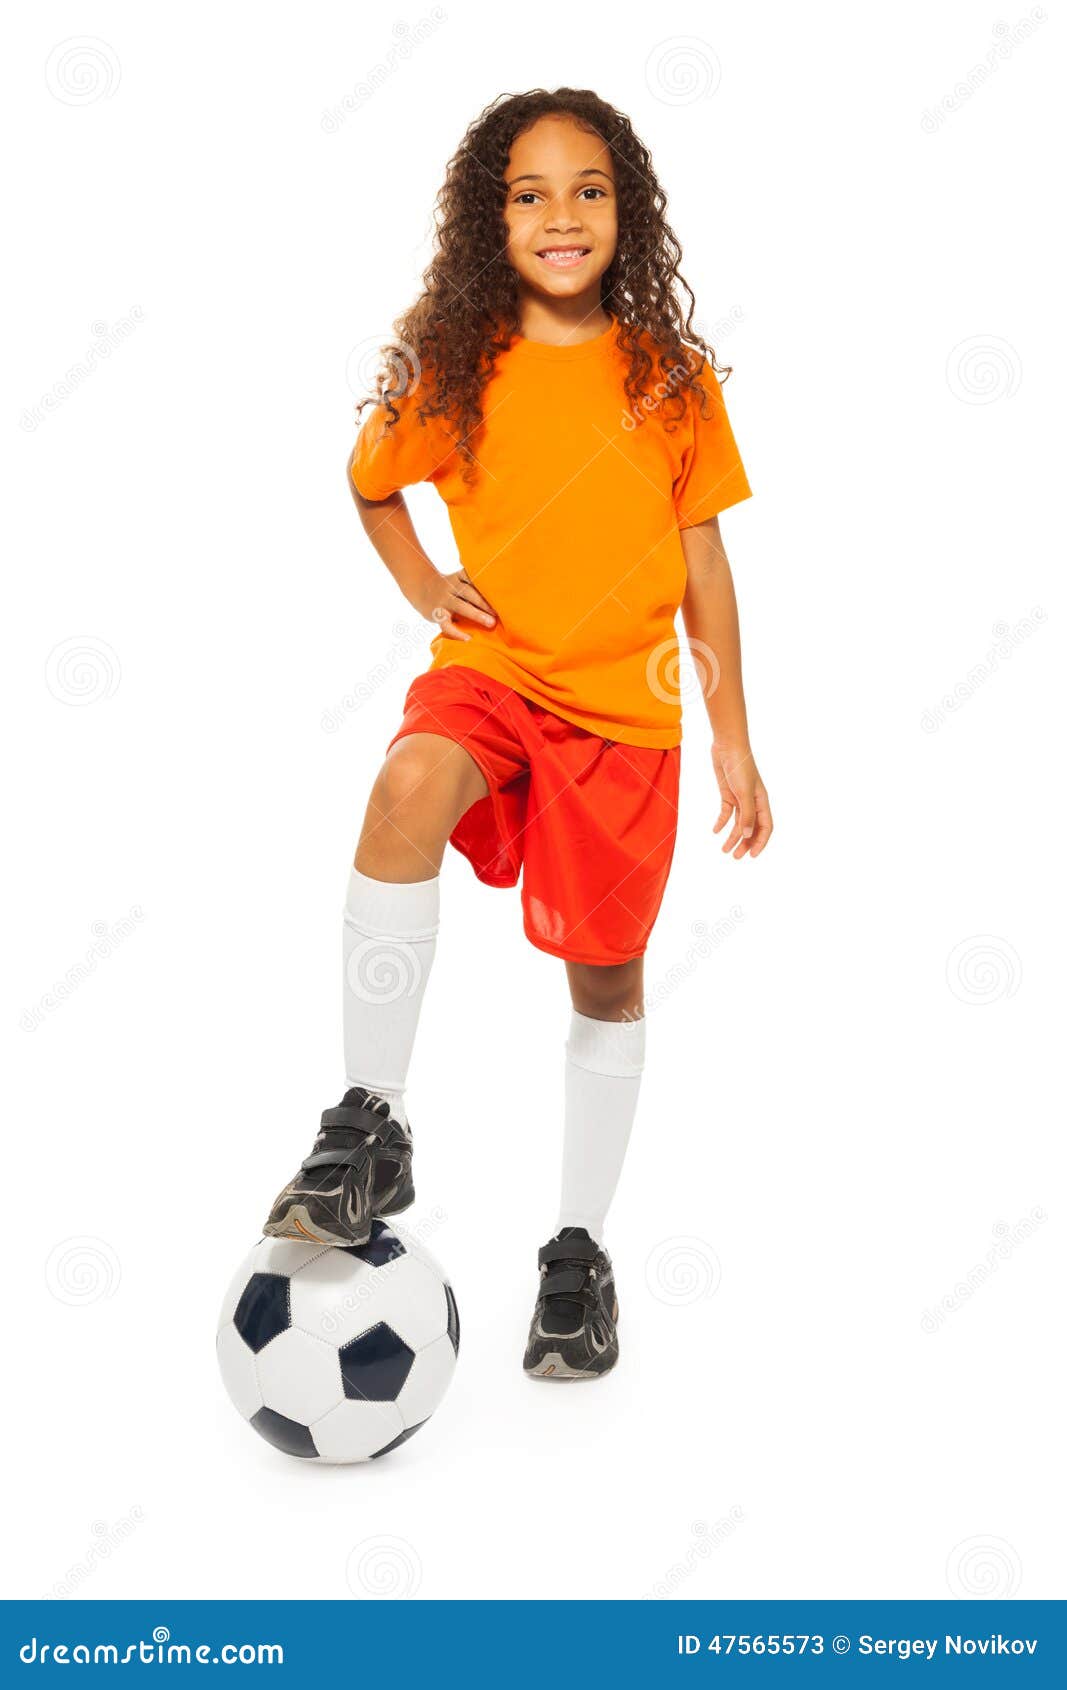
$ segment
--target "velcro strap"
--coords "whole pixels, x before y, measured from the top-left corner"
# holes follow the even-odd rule
[[[329,1149],[310,1155],[302,1161],[301,1168],[305,1171],[322,1166],[358,1166],[365,1163],[368,1153],[365,1145],[352,1149]]]
[[[569,1240],[553,1240],[538,1251],[538,1265],[542,1266],[554,1261],[565,1260],[581,1260],[594,1261],[598,1253],[598,1245],[592,1240],[569,1239]]]
[[[580,1292],[585,1288],[587,1277],[585,1271],[580,1268],[564,1268],[548,1272],[542,1280],[539,1292],[543,1296],[566,1295]]]
[[[370,1132],[377,1131],[384,1127],[388,1118],[368,1108],[348,1105],[340,1105],[324,1111],[321,1118],[321,1128],[337,1128]]]

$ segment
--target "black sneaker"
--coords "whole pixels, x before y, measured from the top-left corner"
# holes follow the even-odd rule
[[[524,1369],[528,1376],[545,1379],[575,1380],[598,1377],[614,1368],[619,1354],[617,1331],[618,1308],[611,1260],[583,1228],[566,1227],[538,1252],[541,1282],[524,1359]]]
[[[412,1143],[410,1131],[390,1116],[388,1102],[360,1087],[347,1091],[340,1106],[325,1111],[311,1154],[304,1160],[298,1173],[276,1198],[263,1230],[266,1236],[290,1238],[338,1246],[363,1245],[370,1239],[372,1219],[404,1210],[415,1200],[412,1179]]]

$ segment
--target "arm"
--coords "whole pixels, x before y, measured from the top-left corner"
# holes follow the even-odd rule
[[[734,585],[717,518],[680,530],[688,583],[682,603],[683,618],[713,733],[713,766],[723,803],[713,831],[717,833],[733,818],[733,828],[722,849],[738,858],[759,855],[770,838],[773,825],[767,793],[757,769],[751,749],[742,680],[740,634]]]
[[[407,600],[421,615],[437,623],[443,636],[468,641],[471,636],[452,620],[458,615],[491,628],[497,621],[490,605],[466,578],[462,569],[450,575],[438,571],[419,542],[403,495],[398,491],[379,501],[368,500],[359,493],[352,476],[354,453],[347,465],[347,482],[365,533]]]

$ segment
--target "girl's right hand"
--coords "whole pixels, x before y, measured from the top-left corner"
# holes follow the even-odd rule
[[[496,616],[491,606],[469,579],[462,568],[453,574],[437,573],[416,607],[422,615],[438,624],[439,632],[446,638],[468,641],[472,636],[456,624],[455,617],[473,621],[490,628],[496,625]]]

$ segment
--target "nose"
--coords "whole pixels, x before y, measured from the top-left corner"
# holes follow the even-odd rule
[[[545,226],[546,230],[558,233],[573,232],[581,228],[581,220],[562,197],[550,202],[547,209]]]

